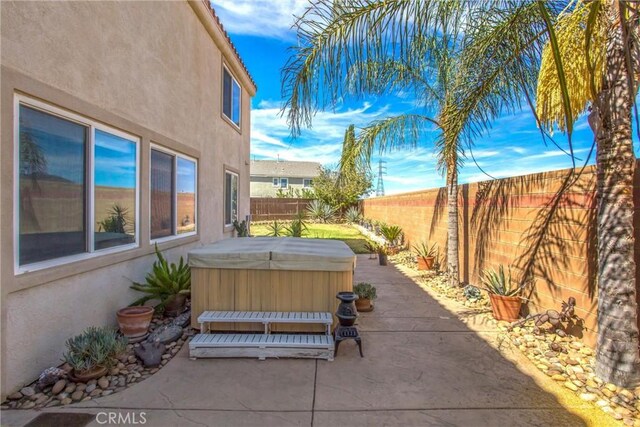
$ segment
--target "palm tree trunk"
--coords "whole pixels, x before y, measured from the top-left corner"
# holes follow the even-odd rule
[[[459,244],[458,229],[458,187],[457,164],[457,158],[453,161],[448,162],[446,182],[447,188],[448,214],[447,256],[447,270],[449,277],[449,285],[453,287],[460,286],[459,273],[459,265],[458,248]]]
[[[629,83],[622,35],[618,18],[617,3],[608,8],[608,19],[611,26],[607,43],[605,77],[596,112],[598,120],[596,128],[597,148],[597,187],[598,287],[598,335],[596,355],[596,375],[606,381],[622,386],[630,387],[640,383],[640,364],[637,313],[634,252],[633,201],[633,182],[635,163],[631,134],[631,110],[634,97]]]

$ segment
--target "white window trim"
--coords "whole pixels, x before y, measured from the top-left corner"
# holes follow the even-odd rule
[[[223,191],[224,195],[223,212],[223,217],[224,227],[232,227],[233,225],[233,218],[231,222],[232,223],[227,224],[226,221],[226,208],[227,210],[226,201],[226,175],[228,174],[236,176],[237,182],[237,191],[239,195],[239,188],[240,184],[239,179],[239,174],[231,170],[225,168],[224,187]],[[240,200],[236,200],[236,204],[238,204]],[[235,219],[238,220],[239,216]]]
[[[149,154],[149,186],[151,185],[151,150],[159,151],[173,156],[173,165],[176,175],[174,185],[177,187],[178,162],[178,158],[182,158],[186,160],[194,162],[195,166],[195,200],[194,207],[196,215],[195,227],[193,232],[177,234],[178,220],[177,216],[178,202],[178,193],[176,188],[174,188],[174,197],[172,211],[175,222],[174,226],[176,231],[176,234],[155,239],[150,239],[150,244],[159,244],[191,236],[197,235],[198,231],[198,224],[200,219],[198,213],[198,160],[192,157],[151,142]],[[149,187],[149,204],[148,208],[149,214],[149,236],[151,233],[151,191]]]
[[[221,108],[222,116],[233,126],[238,130],[241,130],[242,122],[242,94],[243,90],[242,86],[231,70],[223,63],[223,69],[227,71],[231,77],[233,84],[234,82],[238,85],[240,93],[238,109],[239,113],[239,122],[237,125],[232,118],[227,116],[224,111],[224,71],[222,77],[222,89]],[[232,86],[231,95],[231,115],[233,115],[233,88]]]
[[[280,178],[280,184],[279,188],[282,189],[288,189],[289,187],[289,178]],[[282,187],[283,180],[284,181],[286,181],[286,186],[284,187]]]
[[[30,97],[16,93],[14,97],[14,159],[13,170],[14,174],[13,203],[14,275],[17,275],[99,257],[105,255],[122,252],[140,247],[140,157],[141,145],[140,138],[133,135],[108,126],[91,119]],[[19,167],[20,158],[19,147],[20,130],[19,123],[19,117],[20,105],[24,105],[81,125],[85,126],[89,129],[88,146],[89,153],[86,166],[90,172],[86,184],[88,188],[88,199],[86,204],[87,220],[86,238],[87,252],[23,265],[19,264],[20,223],[19,218],[19,188],[20,184]],[[95,250],[94,245],[95,222],[94,201],[95,193],[93,184],[95,172],[94,165],[94,154],[95,130],[100,130],[136,143],[136,153],[135,230],[135,242],[130,244]]]
[[[278,188],[280,183],[280,179],[275,177],[272,179],[272,183],[273,187]]]

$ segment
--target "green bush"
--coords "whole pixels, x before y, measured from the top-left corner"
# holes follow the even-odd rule
[[[314,200],[309,203],[306,209],[311,219],[317,221],[325,223],[331,222],[335,216],[336,209],[325,203],[319,200]]]
[[[403,232],[401,227],[394,225],[390,225],[382,224],[380,227],[380,232],[387,241],[389,245],[393,245],[397,243],[397,242],[401,237]]]

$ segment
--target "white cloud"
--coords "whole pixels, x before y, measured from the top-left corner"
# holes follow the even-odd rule
[[[294,39],[295,34],[291,29],[296,17],[302,15],[308,0],[209,0],[227,31],[231,33],[283,39]]]

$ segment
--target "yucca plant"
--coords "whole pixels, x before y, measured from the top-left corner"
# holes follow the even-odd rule
[[[160,302],[155,306],[156,311],[160,311],[164,310],[166,305],[172,304],[190,295],[191,277],[190,269],[181,256],[178,264],[172,263],[168,263],[156,245],[155,250],[158,259],[153,264],[152,271],[146,275],[145,283],[140,283],[134,282],[130,288],[147,294],[132,303],[131,306],[142,305],[148,301],[157,299]]]
[[[277,220],[274,220],[274,222],[270,224],[267,224],[266,227],[269,232],[268,231],[268,236],[279,237],[284,235],[285,231],[285,226]]]
[[[414,251],[416,252],[417,256],[423,258],[436,257],[438,253],[437,242],[430,246],[428,242],[424,241],[413,246]]]
[[[520,286],[513,286],[510,267],[508,270],[508,274],[505,274],[504,267],[500,265],[497,272],[493,268],[484,270],[481,276],[481,281],[483,285],[483,289],[491,294],[503,296],[518,296],[523,288]]]
[[[302,237],[303,233],[309,230],[308,229],[304,221],[304,217],[305,219],[304,213],[301,212],[296,215],[296,217],[289,226],[290,227],[285,227],[285,230],[290,237]]]
[[[118,335],[116,329],[107,327],[100,328],[96,327],[89,327],[80,334],[67,340],[66,344],[67,350],[63,356],[64,361],[70,365],[76,373],[84,373],[98,367],[110,368],[117,361],[115,358],[126,350],[127,339]]]
[[[403,233],[402,228],[396,225],[392,225],[382,224],[380,227],[380,231],[382,235],[390,245],[393,245],[399,240]]]
[[[319,221],[325,223],[332,221],[335,217],[336,209],[328,204],[316,199],[310,202],[306,209],[310,216],[312,220]]]
[[[349,224],[358,223],[361,218],[361,214],[359,210],[356,206],[352,206],[345,211],[344,215],[345,219]]]

